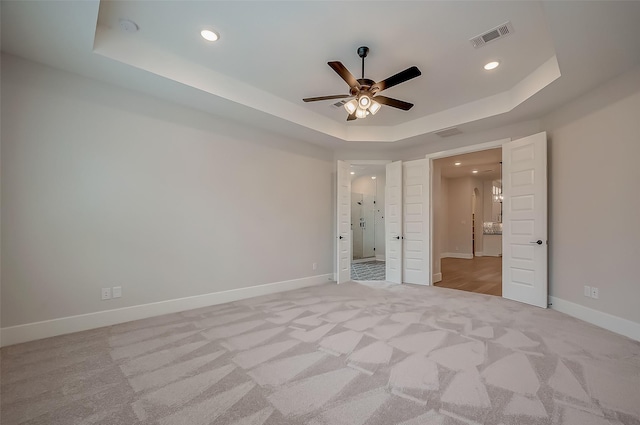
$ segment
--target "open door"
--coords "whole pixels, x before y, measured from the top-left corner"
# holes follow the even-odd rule
[[[402,268],[403,266],[402,257],[402,180],[403,172],[402,161],[397,161],[386,165],[385,211],[385,240],[386,238],[385,257],[386,281],[394,283],[402,283]]]
[[[337,216],[336,249],[337,257],[336,261],[337,269],[336,280],[338,284],[349,281],[351,277],[351,209],[350,201],[351,191],[350,163],[343,161],[337,161]]]
[[[517,301],[545,308],[548,302],[548,284],[547,265],[548,257],[547,234],[547,172],[546,133],[542,132],[525,138],[502,144],[503,174],[503,278],[502,289],[503,297]]]
[[[402,254],[403,258],[403,282],[406,283],[426,285],[430,285],[430,252],[428,215],[429,211],[429,194],[430,182],[429,161],[425,159],[403,162],[403,171],[404,175],[403,184],[404,193],[403,200],[403,222],[404,234]]]

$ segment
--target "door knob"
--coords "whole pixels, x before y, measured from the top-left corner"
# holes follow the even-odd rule
[[[339,238],[339,239],[343,239],[344,237],[340,235]]]
[[[540,245],[544,244],[543,243],[543,241],[541,240],[536,240],[538,241],[533,241],[529,243],[534,243]]]
[[[394,238],[399,240],[400,238],[400,236],[397,236]]]

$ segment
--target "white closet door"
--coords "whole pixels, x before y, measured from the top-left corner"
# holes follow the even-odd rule
[[[544,132],[503,144],[502,152],[503,160],[503,282],[502,287],[503,297],[540,307],[546,308],[548,301],[547,263],[548,259],[547,232],[547,170],[546,133]]]
[[[406,283],[426,285],[430,285],[430,264],[429,223],[428,219],[429,209],[429,161],[425,159],[403,162],[403,220],[404,234],[402,255],[403,261],[403,282]]]
[[[386,242],[385,255],[386,281],[394,283],[402,283],[402,193],[402,173],[403,175],[402,161],[397,161],[386,165],[385,211],[385,236]]]

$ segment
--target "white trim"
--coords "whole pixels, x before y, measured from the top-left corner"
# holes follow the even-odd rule
[[[445,151],[436,152],[436,153],[427,154],[426,158],[431,160],[435,159],[444,158],[461,154],[476,152],[497,148],[501,148],[504,143],[511,141],[511,138],[506,138],[479,144],[457,148]]]
[[[481,257],[483,256],[483,252],[481,251],[476,251],[475,256],[477,257]]]
[[[442,280],[442,273],[434,273],[432,277],[432,284],[439,282]]]
[[[385,165],[392,162],[392,160],[348,160],[350,164],[357,165]]]
[[[376,261],[386,261],[386,255],[376,255]]]
[[[608,330],[628,337],[640,342],[640,323],[635,322],[574,303],[558,298],[550,296],[549,300],[551,304],[550,308],[576,318]]]
[[[356,259],[352,260],[352,264],[362,263],[374,261],[377,261],[377,258],[372,256],[373,257],[360,258],[362,259]]]
[[[440,258],[449,258],[468,259],[473,259],[473,254],[469,253],[442,253]]]
[[[328,283],[332,277],[331,273],[303,278],[247,287],[164,301],[78,315],[8,327],[0,329],[0,346],[6,346],[39,339],[97,328],[167,314],[219,304],[296,289]]]

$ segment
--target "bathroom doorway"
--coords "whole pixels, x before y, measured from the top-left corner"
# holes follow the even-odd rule
[[[385,240],[384,215],[386,168],[384,163],[366,164],[351,163],[351,209],[352,253],[351,280],[385,280]]]

